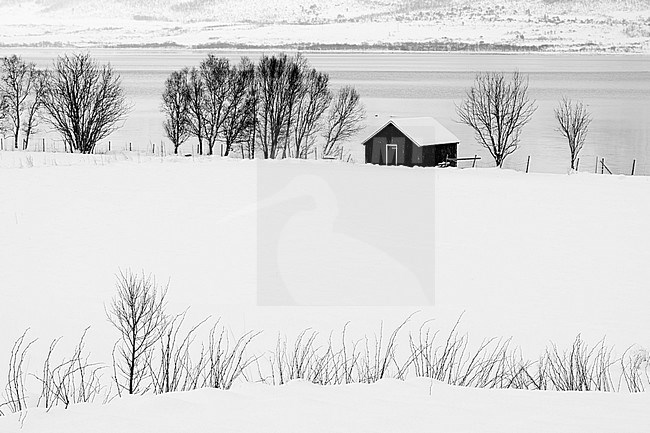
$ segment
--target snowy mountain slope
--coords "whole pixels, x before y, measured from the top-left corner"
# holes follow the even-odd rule
[[[438,43],[443,48],[448,43],[483,43],[530,47],[549,46],[553,49],[571,48],[612,49],[642,51],[648,48],[650,37],[650,3],[646,0],[557,1],[539,0],[497,2],[493,0],[466,1],[412,0],[340,0],[332,2],[325,0],[253,0],[244,2],[237,0],[157,0],[152,2],[141,0],[32,0],[24,2],[0,1],[0,42],[6,45],[149,45],[266,46],[335,44],[372,45],[391,43]]]
[[[534,15],[561,15],[576,14],[607,17],[620,12],[639,12],[650,8],[649,0],[598,0],[594,1],[552,0],[505,1],[485,0],[474,1],[462,0],[443,1],[439,0],[342,0],[335,1],[317,0],[253,0],[245,2],[238,0],[111,0],[102,2],[81,0],[33,0],[24,2],[5,0],[0,2],[0,8],[13,7],[27,8],[40,14],[80,12],[99,16],[112,17],[115,12],[138,16],[179,21],[198,20],[210,20],[233,23],[245,21],[260,22],[275,21],[296,22],[346,20],[370,17],[377,19],[417,19],[432,14],[444,14],[448,16],[479,16],[489,20],[499,15],[519,14]]]

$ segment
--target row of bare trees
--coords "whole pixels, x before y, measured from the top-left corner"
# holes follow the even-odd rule
[[[494,160],[497,167],[502,167],[505,159],[519,147],[522,128],[530,121],[537,108],[534,101],[529,97],[529,78],[519,72],[514,72],[510,78],[499,72],[478,73],[473,86],[466,93],[466,97],[457,108],[457,113],[461,122],[471,127],[479,144],[486,148]],[[557,130],[567,139],[570,152],[571,169],[575,169],[578,155],[584,144],[592,118],[582,101],[575,101],[564,96],[554,112],[558,125]]]
[[[119,76],[109,64],[100,64],[88,54],[63,55],[56,59],[51,69],[39,69],[33,62],[27,62],[15,55],[3,58],[0,67],[0,133],[9,133],[13,138],[15,148],[27,149],[30,137],[40,125],[46,125],[58,132],[64,141],[67,149],[84,153],[91,153],[98,142],[119,128],[131,108],[127,101]]]
[[[263,55],[256,64],[243,57],[238,64],[231,64],[228,59],[208,55],[199,66],[172,72],[166,80],[161,109],[165,116],[164,126],[165,134],[173,144],[176,154],[181,145],[192,137],[197,140],[199,153],[213,154],[218,143],[221,147],[221,154],[226,157],[236,148],[243,158],[254,158],[257,150],[265,158],[270,159],[291,157],[304,158],[313,153],[318,139],[321,138],[321,154],[327,157],[339,157],[343,151],[343,143],[362,129],[365,112],[358,93],[352,86],[344,86],[334,94],[329,86],[329,75],[312,68],[303,56],[281,54],[270,56]]]
[[[321,155],[327,157],[342,156],[344,142],[362,130],[365,111],[357,91],[352,86],[344,86],[334,94],[329,87],[329,75],[312,68],[303,56],[278,55],[262,56],[256,64],[245,58],[233,66],[228,59],[208,55],[199,66],[172,72],[166,80],[161,107],[165,116],[164,131],[176,150],[192,136],[197,140],[199,153],[213,154],[217,143],[221,146],[221,154],[226,157],[237,147],[242,157],[254,158],[257,149],[266,158],[305,158],[315,150],[317,139],[321,138]],[[100,64],[87,53],[59,56],[51,69],[41,70],[17,56],[5,57],[0,66],[0,132],[12,134],[15,147],[26,149],[30,137],[42,123],[46,123],[59,133],[70,151],[92,153],[97,143],[119,128],[130,110],[120,77],[109,64]],[[529,95],[528,77],[516,71],[511,78],[502,73],[480,73],[457,110],[460,121],[473,129],[478,142],[489,151],[498,167],[519,147],[521,130],[531,119],[537,108]],[[577,157],[584,144],[592,117],[584,104],[564,97],[555,111],[559,131],[567,139],[571,156],[571,168],[575,168]]]
[[[0,67],[0,130],[3,134],[8,133],[13,137],[15,148],[26,149],[29,138],[41,121],[43,108],[47,86],[47,72],[36,68],[36,64],[23,61],[20,57],[14,55],[3,58]],[[21,133],[24,139],[21,144]]]

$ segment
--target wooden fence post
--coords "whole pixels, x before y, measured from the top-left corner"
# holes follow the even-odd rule
[[[475,154],[474,157],[472,165],[472,168],[475,168],[476,163],[477,159],[477,154]]]
[[[43,147],[42,145],[43,149],[43,152],[45,152],[46,148],[46,144],[45,139],[44,137],[42,140]]]
[[[132,144],[133,143],[129,142],[129,151],[132,151]]]
[[[530,154],[527,159],[526,172],[527,173],[529,172],[530,160]]]
[[[601,174],[604,174],[604,158],[602,158],[601,161]]]
[[[635,172],[635,168],[636,160],[635,158],[633,161],[631,173],[632,177],[633,176]]]
[[[598,166],[599,158],[597,155],[596,158],[595,172],[597,175],[597,170]]]

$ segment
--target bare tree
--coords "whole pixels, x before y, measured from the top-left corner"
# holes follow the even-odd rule
[[[228,95],[230,91],[230,67],[228,59],[224,58],[217,58],[210,54],[200,65],[201,76],[205,85],[205,89],[201,113],[203,117],[202,122],[204,129],[204,137],[208,145],[208,154],[212,156],[214,147],[221,131],[228,114]]]
[[[75,54],[70,56],[66,55],[58,58],[51,75],[44,103],[51,124],[61,135],[71,149],[84,153],[92,153],[97,143],[120,127],[119,123],[123,121],[131,108],[127,103],[120,77],[109,64],[101,65],[88,54]]]
[[[257,135],[256,136],[258,121],[258,115],[259,91],[257,85],[258,81],[254,70],[252,82],[250,83],[249,92],[250,105],[252,110],[251,115],[251,121],[246,134],[248,137],[241,145],[242,158],[244,158],[246,154],[250,160],[255,158],[256,141]]]
[[[0,93],[0,135],[4,138],[6,133],[9,129],[9,126],[7,120],[8,105],[6,96]]]
[[[322,126],[320,122],[323,115],[331,103],[332,95],[328,87],[329,78],[328,74],[317,72],[315,68],[305,72],[301,85],[295,109],[295,119],[292,134],[293,150],[293,155],[297,158],[306,158],[314,142],[314,136],[318,130]]]
[[[510,79],[500,72],[486,72],[477,75],[473,87],[467,91],[465,100],[456,109],[461,122],[466,124],[474,129],[477,141],[490,152],[498,167],[502,167],[505,158],[518,148],[521,129],[529,121],[536,110],[535,103],[528,95],[528,78],[515,71]]]
[[[15,55],[3,58],[1,67],[0,80],[0,92],[7,105],[7,116],[10,122],[10,128],[13,133],[14,141],[14,147],[19,149],[19,138],[28,98],[32,92],[38,77],[38,74],[34,63],[25,62],[22,58]]]
[[[571,158],[571,169],[575,169],[576,161],[579,153],[583,147],[591,120],[591,116],[586,107],[581,101],[573,101],[567,97],[563,97],[558,106],[554,111],[557,120],[559,124],[558,130],[568,141]]]
[[[26,107],[25,120],[22,127],[22,130],[25,136],[24,143],[24,150],[26,150],[31,135],[40,124],[42,117],[43,106],[46,96],[49,73],[47,70],[36,70],[34,76],[34,81],[32,91],[30,96],[26,102]]]
[[[242,144],[242,152],[244,151],[243,144],[249,140],[248,136],[252,130],[255,99],[251,93],[251,89],[255,78],[254,76],[255,72],[254,66],[248,59],[243,58],[240,64],[231,69],[229,91],[227,97],[228,109],[224,120],[221,134],[225,147],[223,156],[228,156],[233,146],[237,143]]]
[[[204,82],[200,70],[193,66],[189,71],[188,76],[189,106],[190,121],[189,125],[191,134],[197,138],[198,142],[198,153],[202,155],[203,151],[204,123],[203,105],[204,95],[206,91]]]
[[[324,156],[337,157],[342,156],[342,143],[352,137],[364,128],[363,122],[365,118],[365,109],[360,100],[360,95],[353,86],[345,86],[339,90],[328,113],[324,135],[325,141],[322,153]]]
[[[117,293],[106,312],[107,318],[120,333],[120,338],[115,347],[118,359],[113,359],[115,376],[115,380],[119,394],[123,390],[130,394],[145,392],[148,388],[143,386],[143,382],[150,372],[148,368],[153,347],[159,340],[165,328],[168,319],[165,312],[167,287],[159,289],[153,276],[137,275],[127,270],[118,274],[116,283]]]
[[[162,98],[163,100],[161,110],[165,115],[165,119],[163,126],[166,135],[170,140],[174,147],[174,153],[178,154],[178,148],[189,138],[190,132],[190,120],[189,115],[190,97],[190,92],[188,84],[188,69],[182,69],[184,70],[172,72],[166,80]]]
[[[277,56],[262,56],[258,64],[256,72],[257,78],[257,105],[256,134],[265,159],[274,159],[279,155],[279,151],[286,148],[289,130],[292,120],[293,108],[297,91],[297,86],[300,82],[300,70],[296,59],[285,54]]]
[[[287,65],[287,68],[284,75],[284,82],[285,90],[284,94],[288,110],[287,111],[286,122],[284,134],[284,143],[282,155],[283,158],[290,156],[290,140],[292,133],[292,126],[295,122],[297,113],[296,108],[299,96],[303,93],[305,74],[307,70],[307,61],[299,52],[295,57],[291,58]]]

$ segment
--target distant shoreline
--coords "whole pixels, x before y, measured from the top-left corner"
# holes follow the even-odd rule
[[[291,51],[314,52],[387,53],[420,53],[475,54],[480,55],[529,54],[610,55],[650,55],[648,51],[627,46],[605,47],[587,44],[571,46],[546,44],[525,46],[508,44],[455,42],[419,42],[364,44],[332,44],[318,43],[262,45],[258,44],[209,43],[190,45],[185,45],[172,42],[168,43],[132,43],[110,44],[68,44],[44,42],[38,43],[8,44],[0,44],[0,49],[56,49],[99,50],[103,49],[126,50],[177,50],[200,51],[210,50],[227,51]]]

